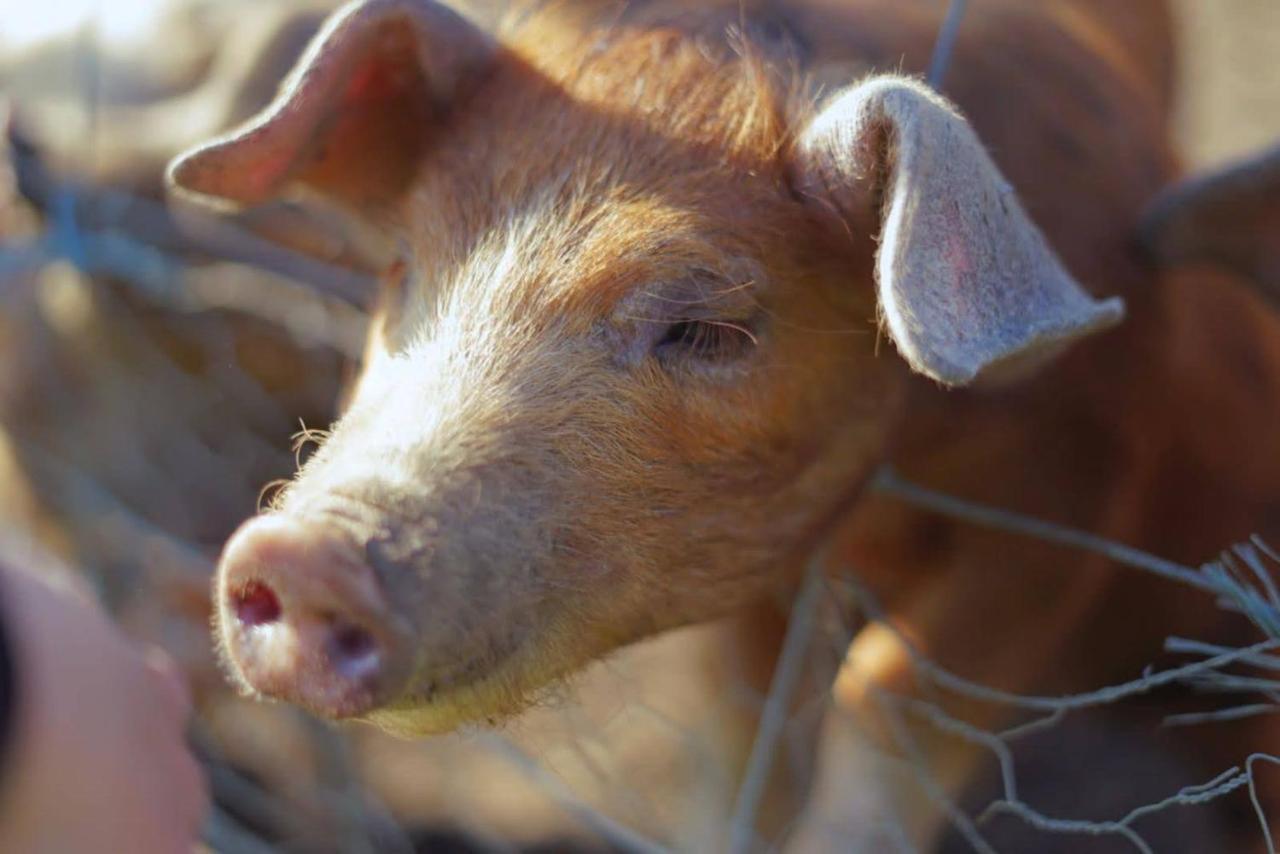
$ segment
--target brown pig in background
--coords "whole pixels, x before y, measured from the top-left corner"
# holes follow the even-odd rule
[[[217,578],[218,633],[231,671],[246,689],[334,718],[361,718],[403,735],[438,732],[520,711],[547,685],[622,645],[667,628],[752,610],[792,584],[821,543],[829,543],[831,573],[851,570],[925,653],[962,674],[1009,690],[1066,691],[1134,676],[1168,633],[1207,631],[1220,617],[1203,595],[1132,577],[1096,558],[967,526],[862,490],[881,462],[932,488],[1074,526],[1192,563],[1274,521],[1280,463],[1256,458],[1280,405],[1280,341],[1274,321],[1243,288],[1200,289],[1192,278],[1156,275],[1140,263],[1130,240],[1141,205],[1176,174],[1167,136],[1172,53],[1163,3],[973,1],[941,96],[915,79],[882,72],[923,67],[944,7],[937,2],[530,3],[489,28],[427,0],[365,0],[336,12],[303,56],[274,103],[246,126],[177,160],[170,177],[182,190],[243,206],[298,188],[350,209],[403,243],[403,258],[388,271],[362,377],[332,434],[268,513],[247,523],[225,548]],[[858,713],[875,685],[909,690],[905,652],[874,625],[854,639],[835,699]],[[779,634],[743,619],[743,643],[770,666]],[[959,757],[949,782],[959,787],[973,764]]]

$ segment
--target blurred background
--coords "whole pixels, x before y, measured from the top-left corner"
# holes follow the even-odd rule
[[[243,701],[226,686],[209,643],[208,585],[213,562],[225,538],[309,452],[303,431],[329,425],[360,352],[365,318],[360,307],[387,249],[344,222],[282,203],[228,219],[165,204],[162,167],[175,152],[242,119],[267,100],[330,4],[241,0],[0,0],[0,84],[7,141],[0,153],[0,536],[9,550],[45,549],[82,573],[129,632],[171,650],[193,681],[198,701],[197,744],[209,770],[217,807],[206,838],[219,851],[415,851],[644,848],[643,837],[662,838],[683,849],[706,849],[722,832],[735,798],[725,757],[745,733],[727,732],[717,711],[727,703],[759,705],[764,698],[738,695],[716,652],[718,626],[685,630],[633,648],[586,673],[559,697],[495,733],[478,732],[408,743],[363,727],[331,727],[287,708]],[[1181,146],[1191,166],[1218,164],[1280,139],[1280,4],[1272,0],[1179,0],[1182,49]]]

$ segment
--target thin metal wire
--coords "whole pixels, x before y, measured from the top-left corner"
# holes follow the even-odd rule
[[[872,484],[873,489],[922,507],[976,524],[1092,552],[1126,565],[1212,593],[1219,593],[1223,590],[1196,569],[1157,557],[1141,550],[1093,534],[1002,509],[969,501],[922,487],[904,480],[886,465],[878,473]]]
[[[752,850],[755,833],[755,821],[773,763],[775,748],[786,721],[788,705],[800,676],[814,628],[815,615],[823,588],[822,569],[825,555],[820,553],[811,560],[802,586],[793,603],[787,630],[741,786],[738,792],[730,825],[729,851],[738,854]]]
[[[955,43],[959,29],[967,8],[967,0],[950,0],[946,16],[936,37],[930,65],[927,76],[927,81],[930,86],[940,91],[950,64]]]

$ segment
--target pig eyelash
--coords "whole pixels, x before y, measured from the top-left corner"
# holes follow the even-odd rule
[[[645,296],[661,302],[678,305],[701,305],[708,302],[708,295],[701,294],[682,299],[677,297],[650,292],[645,292]],[[756,282],[751,279],[717,289],[710,294],[711,299],[727,297],[743,292],[747,292],[756,287]]]
[[[686,319],[670,324],[654,344],[654,352],[661,360],[681,356],[690,357],[706,361],[720,361],[740,355],[749,348],[758,344],[758,338],[744,322],[698,319]]]

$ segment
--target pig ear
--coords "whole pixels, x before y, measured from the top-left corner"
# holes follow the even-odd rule
[[[1280,144],[1251,158],[1181,182],[1162,192],[1149,206],[1138,229],[1143,245],[1159,264],[1170,266],[1204,263],[1225,267],[1249,279],[1271,300],[1280,306]]]
[[[888,76],[872,78],[837,95],[813,120],[797,141],[793,164],[801,191],[838,211],[849,225],[864,225],[878,216],[881,233],[876,268],[880,312],[890,335],[911,368],[946,385],[965,385],[979,378],[1013,373],[1046,359],[1075,339],[1118,322],[1124,310],[1120,300],[1095,301],[1071,278],[1039,232],[965,120],[939,96],[913,80]]]
[[[189,193],[235,204],[255,204],[279,194],[288,183],[297,182],[355,206],[388,200],[404,189],[433,127],[467,81],[479,74],[493,54],[492,40],[472,24],[433,0],[357,0],[335,12],[304,52],[273,103],[239,129],[176,158],[167,174],[172,185]]]

